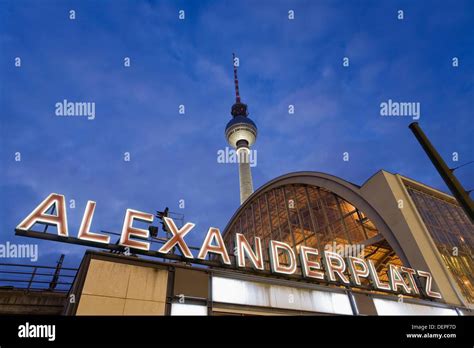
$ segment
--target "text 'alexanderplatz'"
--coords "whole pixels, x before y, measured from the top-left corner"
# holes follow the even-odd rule
[[[245,269],[248,263],[255,270],[264,271],[263,247],[267,247],[270,257],[270,269],[274,274],[292,275],[297,273],[298,264],[297,257],[299,257],[302,277],[316,281],[323,281],[350,286],[361,287],[363,279],[368,279],[371,286],[376,290],[414,295],[423,295],[433,298],[441,298],[441,294],[432,289],[432,275],[428,272],[401,266],[389,265],[387,273],[389,282],[384,282],[380,279],[373,261],[351,256],[344,257],[337,253],[303,246],[299,247],[299,255],[286,243],[280,241],[270,240],[268,246],[263,246],[260,238],[256,237],[252,246],[243,234],[235,233],[235,267]],[[56,226],[58,237],[69,237],[66,203],[64,195],[52,193],[35,208],[16,228],[21,231],[28,231],[37,223]],[[146,241],[149,237],[149,229],[133,227],[134,221],[139,221],[151,224],[154,218],[152,214],[127,208],[119,241],[119,245],[126,248],[145,251],[150,251],[150,242]],[[183,258],[192,261],[195,257],[188,246],[184,238],[196,225],[189,222],[178,228],[172,218],[164,217],[164,221],[170,236],[156,252],[164,257],[175,248],[179,248]],[[219,229],[210,226],[196,258],[200,260],[206,260],[209,254],[217,255],[223,264],[231,267],[232,263]],[[91,225],[96,206],[96,202],[88,200],[76,240],[83,240],[96,243],[106,248],[110,242],[110,236],[90,231]],[[415,279],[424,279],[424,286],[419,287]],[[46,213],[53,205],[57,214]],[[278,256],[286,254],[285,262]],[[73,243],[70,237],[67,242]]]

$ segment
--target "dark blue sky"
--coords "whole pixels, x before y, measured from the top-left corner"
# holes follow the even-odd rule
[[[199,245],[209,226],[223,228],[239,205],[237,165],[217,163],[217,151],[225,148],[224,127],[230,119],[230,108],[233,102],[232,51],[240,57],[239,77],[242,98],[249,106],[250,116],[259,127],[259,137],[254,147],[258,152],[258,165],[252,170],[255,188],[278,176],[293,171],[310,170],[330,173],[360,185],[380,168],[402,174],[445,191],[446,187],[409,130],[410,117],[380,117],[380,103],[389,100],[421,103],[420,124],[451,167],[474,159],[473,143],[474,61],[474,1],[122,1],[0,1],[1,160],[0,175],[0,242],[40,243],[40,264],[53,262],[60,253],[67,253],[67,265],[77,265],[86,248],[14,237],[14,227],[52,191],[76,200],[76,208],[68,211],[71,235],[75,235],[88,199],[98,202],[91,230],[120,230],[127,207],[148,212],[167,206],[198,225],[187,238],[191,244]],[[96,103],[96,119],[55,116],[55,103],[65,100]],[[456,172],[468,189],[474,188],[474,164]],[[459,163],[450,162],[452,152],[459,152]],[[131,57],[131,68],[123,67],[123,57]],[[123,152],[131,152],[131,162],[123,162]],[[342,161],[342,152],[350,152],[350,162]],[[343,56],[350,58],[350,67],[342,67]],[[186,20],[178,20],[178,10],[185,10]],[[177,113],[180,103],[186,106],[186,115]],[[405,20],[397,20],[398,9],[404,10]],[[22,68],[14,67],[15,57],[21,57]],[[459,67],[452,68],[452,57],[459,57]],[[288,114],[288,104],[295,104],[295,115]],[[288,10],[295,10],[295,20],[288,20]],[[76,20],[69,20],[70,9],[76,10]],[[22,162],[15,162],[15,152],[21,152]],[[178,209],[179,199],[185,199],[185,209]]]

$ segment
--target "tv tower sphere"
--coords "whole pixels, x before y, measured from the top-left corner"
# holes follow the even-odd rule
[[[236,149],[243,147],[248,147],[252,146],[255,142],[257,137],[257,127],[254,122],[250,119],[246,117],[242,116],[237,116],[230,120],[227,124],[225,131],[227,141],[229,145]]]

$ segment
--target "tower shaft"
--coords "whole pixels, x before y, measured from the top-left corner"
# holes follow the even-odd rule
[[[245,148],[238,149],[239,165],[239,172],[240,194],[240,202],[242,205],[253,192],[253,184],[250,165],[249,156],[249,149]]]

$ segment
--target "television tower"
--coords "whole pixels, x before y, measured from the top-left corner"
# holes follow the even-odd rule
[[[255,142],[257,137],[257,126],[248,116],[247,105],[241,102],[239,91],[235,54],[233,54],[234,78],[236,101],[232,106],[231,110],[231,114],[233,117],[228,123],[225,129],[225,134],[228,144],[236,150],[239,168],[240,196],[240,201],[242,205],[248,197],[253,193],[253,185],[250,164],[249,160],[250,148]]]

